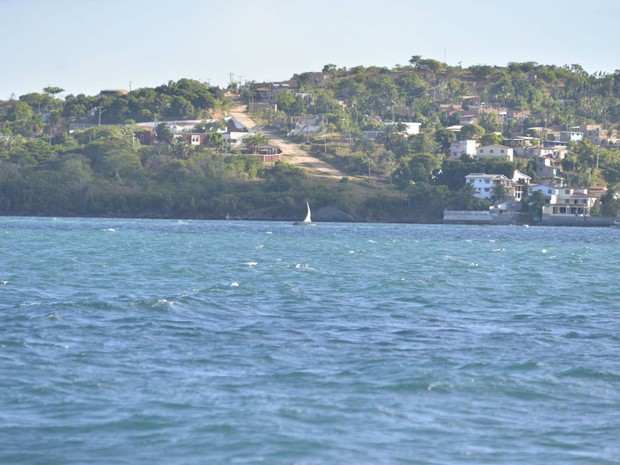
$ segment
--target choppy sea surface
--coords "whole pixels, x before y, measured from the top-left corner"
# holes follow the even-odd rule
[[[28,218],[0,218],[0,464],[619,464],[620,456],[620,229],[430,225],[346,224],[320,223],[313,227],[294,227],[291,223]]]

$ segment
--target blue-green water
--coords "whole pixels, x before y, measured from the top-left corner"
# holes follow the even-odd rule
[[[0,218],[0,464],[620,464],[620,230],[596,228],[493,227],[347,224],[318,224],[315,228],[295,227],[288,223]]]

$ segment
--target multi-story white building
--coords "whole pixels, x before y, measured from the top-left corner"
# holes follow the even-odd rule
[[[483,158],[506,159],[513,162],[514,152],[513,148],[503,145],[495,144],[493,145],[483,146],[478,148],[476,152],[478,158]]]
[[[545,198],[546,205],[542,209],[542,214],[549,216],[589,216],[591,209],[597,201],[597,196],[589,194],[588,189],[584,188],[578,188],[567,186],[551,184],[536,184],[528,187],[528,195],[532,195],[536,191],[542,192]]]
[[[508,197],[512,196],[514,192],[514,185],[513,181],[504,175],[498,174],[472,173],[465,177],[466,183],[472,185],[474,190],[474,196],[484,200],[490,200],[494,197],[496,185],[503,185],[505,194]]]
[[[512,180],[513,184],[513,196],[516,201],[521,201],[523,197],[523,193],[525,188],[531,181],[531,177],[517,170],[515,170],[513,174]]]
[[[451,159],[455,159],[460,158],[463,154],[473,158],[476,154],[476,140],[460,140],[451,143],[449,151],[449,155]]]
[[[556,216],[561,215],[576,216],[590,216],[590,210],[594,205],[597,199],[595,196],[589,195],[587,189],[569,187],[565,186],[558,189],[557,194],[550,204],[543,207],[542,210],[543,215],[551,215]]]

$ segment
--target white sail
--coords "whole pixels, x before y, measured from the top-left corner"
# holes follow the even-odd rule
[[[304,220],[303,219],[303,223],[311,223],[311,212],[308,201],[307,204],[307,214]]]
[[[293,223],[294,225],[303,226],[315,226],[311,219],[311,212],[310,207],[308,202],[306,202],[307,206],[307,213],[305,219],[301,221],[297,221]]]

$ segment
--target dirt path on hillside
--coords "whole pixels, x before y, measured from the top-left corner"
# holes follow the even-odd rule
[[[305,169],[312,175],[316,176],[337,177],[344,177],[346,175],[330,165],[319,159],[310,155],[297,144],[284,139],[273,131],[265,128],[257,124],[246,111],[246,107],[242,104],[231,109],[228,113],[237,120],[249,128],[255,131],[259,131],[267,137],[270,143],[280,148],[282,151],[286,161],[291,164]]]

